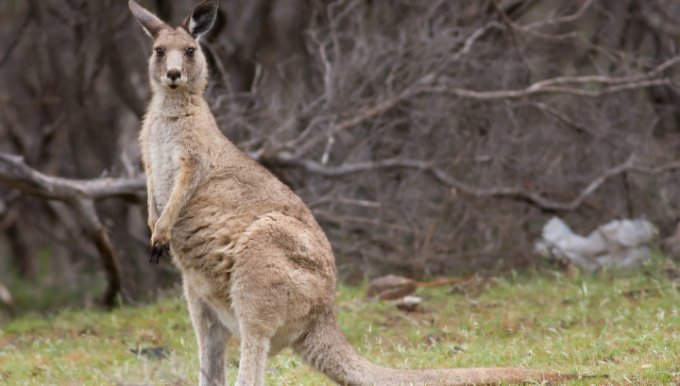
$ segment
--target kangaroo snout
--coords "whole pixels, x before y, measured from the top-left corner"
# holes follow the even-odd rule
[[[166,74],[162,77],[162,81],[164,84],[172,89],[174,89],[184,84],[186,79],[182,75],[182,71],[176,68],[172,68],[167,70]]]
[[[174,82],[179,79],[181,78],[181,71],[177,69],[169,69],[166,75],[170,80]]]

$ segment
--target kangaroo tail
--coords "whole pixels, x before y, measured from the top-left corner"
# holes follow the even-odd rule
[[[403,385],[440,385],[444,386],[463,385],[491,385],[503,383],[542,382],[547,381],[553,382],[567,379],[571,377],[551,372],[542,372],[519,368],[481,368],[435,369],[412,370],[387,368],[373,364],[358,354],[349,343],[337,324],[334,313],[330,312],[321,317],[314,323],[309,332],[298,341],[292,348],[305,360],[339,384],[350,386]]]

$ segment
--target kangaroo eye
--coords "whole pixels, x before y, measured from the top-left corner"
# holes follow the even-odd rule
[[[159,47],[154,49],[156,50],[155,51],[158,57],[162,57],[164,55],[165,51],[163,48]]]
[[[190,47],[186,49],[185,53],[188,58],[193,58],[195,51],[195,49]]]

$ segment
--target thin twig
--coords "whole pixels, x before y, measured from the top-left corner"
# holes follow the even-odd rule
[[[24,20],[15,33],[13,39],[8,43],[6,48],[0,61],[0,68],[2,68],[8,61],[23,36],[25,36],[27,27],[28,27],[33,17],[33,8],[29,5],[29,9],[27,14]]]
[[[588,128],[570,118],[555,108],[545,103],[539,102],[526,104],[529,106],[536,108],[548,116],[552,117],[568,126],[573,128],[579,133],[586,133],[592,136],[598,136]]]
[[[544,20],[528,24],[523,25],[524,28],[530,29],[534,29],[541,28],[547,26],[553,26],[561,24],[575,22],[582,18],[586,11],[598,0],[588,0],[579,8],[577,12],[571,15],[566,16],[558,18]]]

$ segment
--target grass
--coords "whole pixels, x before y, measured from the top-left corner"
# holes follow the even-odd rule
[[[364,298],[365,286],[339,288],[337,303],[341,326],[357,349],[373,361],[396,367],[457,367],[514,365],[582,374],[609,374],[609,379],[575,381],[573,385],[602,384],[660,385],[680,383],[680,297],[677,286],[658,268],[635,273],[608,273],[572,279],[558,273],[533,273],[507,276],[465,289],[437,288],[422,289],[417,293],[425,299],[421,312],[404,313],[388,303],[368,301]],[[195,342],[184,301],[179,298],[168,298],[150,306],[122,308],[114,312],[69,310],[48,316],[36,314],[25,315],[0,327],[0,385],[177,385],[196,384],[198,367]],[[313,371],[288,350],[268,362],[267,383],[271,385],[329,385],[327,379]],[[166,359],[151,359],[130,350],[147,347],[165,347],[170,352]],[[238,349],[236,342],[229,342],[228,377],[233,383],[237,372]]]

